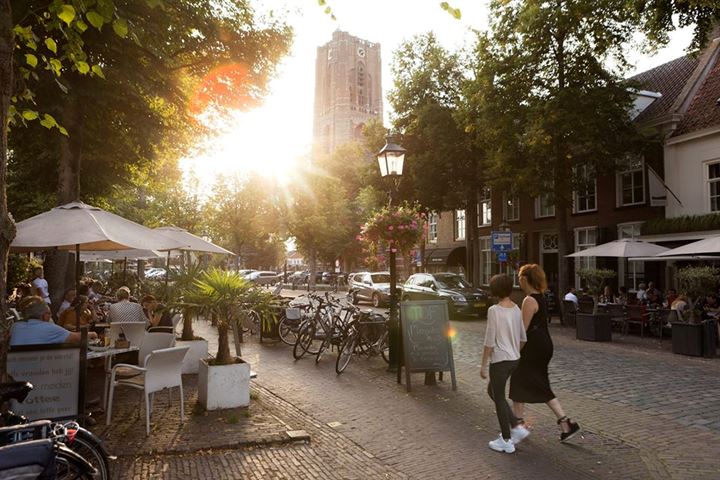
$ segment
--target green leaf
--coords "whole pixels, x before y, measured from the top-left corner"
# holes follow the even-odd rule
[[[62,67],[62,63],[57,59],[52,57],[49,61],[51,67],[54,73],[58,76],[60,76]]]
[[[57,54],[57,45],[55,41],[51,38],[47,38],[45,41],[45,44],[48,49],[54,53]]]
[[[95,11],[91,10],[85,15],[88,21],[91,25],[101,31],[103,25],[105,21],[104,17]]]
[[[92,72],[97,76],[101,78],[105,79],[104,73],[99,65],[93,65],[92,68]]]
[[[78,61],[74,63],[79,73],[84,74],[82,75],[89,73],[90,69],[90,67],[87,62],[82,61]]]
[[[58,11],[57,16],[69,26],[75,18],[76,14],[75,8],[71,5],[65,4],[59,7]]]
[[[68,131],[63,127],[59,125],[57,126],[61,134],[62,134],[69,137]]]
[[[325,6],[326,4],[326,0],[318,0],[319,7],[320,6]]]
[[[114,31],[118,36],[122,38],[126,38],[128,34],[128,25],[125,19],[120,18],[114,21],[112,25]]]
[[[84,33],[87,29],[88,28],[87,24],[83,21],[82,20],[78,20],[75,24],[75,25],[77,29],[80,33]]]
[[[326,7],[324,11],[325,14],[330,14],[332,12],[330,7]]]
[[[22,117],[26,120],[30,121],[34,120],[38,118],[38,112],[31,110],[24,110],[22,113]]]
[[[44,127],[48,129],[52,129],[54,127],[58,125],[55,119],[50,115],[46,113],[46,114],[43,115],[43,119],[39,123]]]
[[[34,67],[33,68],[37,66],[38,60],[36,56],[32,54],[25,54],[26,63],[32,67]]]
[[[61,81],[56,78],[55,77],[55,81],[56,83],[63,93],[67,94],[68,93],[68,89]]]

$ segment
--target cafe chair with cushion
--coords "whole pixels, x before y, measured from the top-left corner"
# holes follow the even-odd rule
[[[110,425],[112,413],[112,409],[115,387],[124,386],[143,390],[145,402],[146,424],[146,435],[150,435],[150,421],[153,398],[154,393],[167,389],[169,399],[171,399],[171,388],[179,387],[180,407],[180,423],[184,423],[184,402],[182,382],[182,362],[189,348],[185,346],[156,350],[150,353],[145,360],[145,366],[141,367],[127,364],[119,364],[114,367],[111,375],[110,390],[106,420],[106,425]],[[121,368],[128,368],[137,370],[141,374],[128,378],[119,378],[116,372]]]

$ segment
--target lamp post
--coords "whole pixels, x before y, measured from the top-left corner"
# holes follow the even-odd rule
[[[391,184],[389,206],[392,207],[395,194],[402,175],[406,150],[396,143],[392,135],[387,135],[386,143],[377,155],[381,177],[390,179]],[[390,283],[390,308],[389,331],[389,371],[399,369],[399,362],[400,333],[397,308],[397,285],[396,254],[392,246],[389,253]]]

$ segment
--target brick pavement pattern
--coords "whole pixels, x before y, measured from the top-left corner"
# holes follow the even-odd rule
[[[459,390],[452,393],[448,380],[435,387],[422,386],[422,375],[413,376],[416,387],[408,395],[379,359],[355,358],[342,376],[334,373],[334,355],[326,355],[317,366],[312,357],[293,361],[291,349],[283,344],[258,344],[254,337],[243,346],[243,356],[259,374],[252,386],[259,396],[250,409],[274,428],[304,429],[312,436],[309,443],[242,448],[220,445],[212,450],[156,456],[147,448],[120,458],[115,478],[438,478],[475,479],[479,478],[588,479],[720,479],[720,428],[716,402],[720,395],[720,361],[677,356],[667,352],[669,343],[629,336],[615,337],[610,345],[576,341],[573,329],[551,328],[556,348],[550,372],[553,388],[568,414],[580,421],[585,433],[570,444],[559,444],[557,427],[549,409],[542,405],[530,405],[525,417],[533,426],[531,437],[511,456],[489,451],[487,441],[497,436],[497,421],[478,368],[485,321],[452,322],[457,332],[454,345]],[[216,347],[216,334],[209,324],[198,320],[195,333],[209,339],[211,353]]]

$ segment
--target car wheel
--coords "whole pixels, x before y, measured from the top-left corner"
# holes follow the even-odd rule
[[[381,303],[379,295],[377,293],[373,293],[372,298],[372,303],[373,307],[378,308],[381,306]]]

